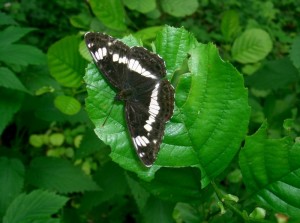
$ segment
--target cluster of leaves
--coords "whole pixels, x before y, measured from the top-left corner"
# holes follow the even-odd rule
[[[228,2],[187,0],[128,0],[52,1],[24,0],[2,4],[0,15],[0,144],[0,217],[3,222],[170,222],[276,222],[297,222],[300,218],[299,190],[300,148],[297,138],[300,131],[297,97],[300,67],[300,23],[295,18],[300,12],[300,4],[293,0],[256,2],[232,0]],[[105,32],[117,37],[133,34],[122,39],[128,46],[144,45],[162,56],[167,66],[167,77],[172,83],[176,90],[174,115],[166,127],[164,140],[156,162],[151,168],[145,168],[139,161],[132,147],[125,124],[122,104],[116,104],[109,115],[115,94],[92,62],[81,35],[88,30]],[[83,84],[83,74],[88,88]]]

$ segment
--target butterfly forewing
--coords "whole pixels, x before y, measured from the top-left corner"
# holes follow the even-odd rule
[[[89,32],[85,34],[85,41],[88,48],[97,66],[100,71],[113,86],[119,90],[123,89],[123,84],[125,81],[126,76],[122,74],[126,71],[127,67],[127,59],[126,55],[128,55],[130,48],[122,42],[115,39],[105,34]]]
[[[116,98],[120,99],[125,101],[125,115],[128,128],[133,144],[138,155],[142,162],[147,166],[151,166],[156,159],[164,134],[165,124],[171,117],[173,113],[174,103],[174,89],[166,79],[162,79],[166,75],[166,71],[164,62],[158,55],[153,53],[142,47],[134,47],[130,48],[123,43],[105,34],[99,33],[87,33],[85,36],[86,43],[93,58],[98,68],[105,76],[110,83],[119,91]]]

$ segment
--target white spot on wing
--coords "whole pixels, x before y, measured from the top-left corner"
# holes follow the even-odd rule
[[[139,155],[141,158],[145,156],[145,153],[144,152],[140,152]]]
[[[94,53],[92,53],[92,55],[96,61],[99,61],[100,59],[100,57],[97,51]]]
[[[151,143],[149,142],[151,141],[147,140],[149,139],[144,136],[141,137],[145,142],[147,144]]]
[[[149,120],[145,121],[148,123],[144,125],[144,127],[149,133],[152,129],[152,126],[147,122]]]
[[[115,62],[119,60],[119,54],[113,54],[113,62]]]
[[[140,136],[138,136],[141,143],[143,147],[146,147],[147,145],[143,138]]]
[[[99,60],[102,60],[103,59],[103,55],[102,50],[100,47],[98,50]]]
[[[103,53],[103,57],[107,56],[107,50],[104,46],[102,49]]]

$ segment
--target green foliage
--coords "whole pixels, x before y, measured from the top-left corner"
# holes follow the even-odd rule
[[[294,143],[290,137],[279,139],[268,139],[266,132],[268,126],[264,123],[260,129],[253,135],[246,138],[246,143],[240,154],[240,165],[244,181],[251,195],[255,197],[262,204],[279,212],[288,214],[290,216],[296,218],[300,218],[299,193],[295,193],[295,191],[299,191],[300,187],[299,182],[299,175],[300,165],[299,161],[300,157],[300,146],[299,142]]]
[[[90,179],[78,168],[72,165],[72,164],[65,160],[54,158],[42,157],[35,159],[31,162],[27,177],[29,182],[34,185],[40,188],[57,191],[61,193],[65,193],[80,192],[92,190],[99,190],[99,187]]]
[[[61,209],[68,199],[64,197],[51,192],[44,191],[40,190],[36,190],[28,194],[20,194],[11,204],[7,210],[6,214],[3,219],[3,223],[15,223],[22,222],[26,223],[33,222],[59,222],[59,220],[51,217],[54,213]]]
[[[6,2],[0,6],[0,149],[0,217],[3,222],[172,222],[180,223],[207,222],[298,222],[300,218],[299,187],[299,138],[300,130],[299,107],[299,87],[300,67],[299,42],[300,23],[298,17],[300,10],[300,2],[293,0],[244,1],[150,0],[99,0],[83,1],[79,0],[55,1],[22,0]],[[159,54],[166,61],[167,76],[176,90],[174,115],[167,124],[163,142],[156,163],[150,168],[144,167],[139,161],[131,143],[124,120],[124,107],[122,103],[114,103],[115,91],[108,84],[93,63],[87,64],[92,59],[82,38],[86,31],[104,32],[122,40],[129,46],[143,46]]]

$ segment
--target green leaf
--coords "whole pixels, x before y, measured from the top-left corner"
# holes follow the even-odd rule
[[[96,191],[86,192],[83,198],[82,202],[82,206],[87,209],[89,209],[92,207],[117,198],[124,196],[128,192],[128,187],[124,173],[124,170],[116,164],[112,162],[107,162],[104,166],[100,167],[94,175],[94,179],[102,189],[101,191]]]
[[[99,139],[91,129],[89,129],[85,131],[82,141],[81,140],[79,149],[75,150],[75,159],[81,159],[90,155],[97,152],[104,152],[106,148],[106,150],[108,150],[107,148],[108,146],[106,145],[100,140]]]
[[[232,49],[232,55],[233,59],[241,63],[254,63],[265,58],[269,53],[272,49],[272,41],[268,33],[261,29],[253,28],[247,30],[241,34],[241,36],[236,39],[233,44]]]
[[[29,92],[25,87],[23,84],[12,71],[5,67],[0,67],[0,86],[7,88],[8,88],[25,92],[25,93],[29,93]]]
[[[165,26],[163,30],[157,34],[157,37],[155,42],[155,46],[157,53],[166,61],[167,75],[168,77],[172,75],[175,71],[181,67],[183,62],[187,57],[188,52],[190,49],[196,42],[195,38],[188,32],[183,28],[177,28]]]
[[[238,12],[234,10],[228,10],[223,14],[221,22],[221,30],[224,37],[226,41],[230,41],[240,30],[240,21]]]
[[[178,202],[175,207],[174,209],[174,213],[173,215],[176,220],[176,222],[181,222],[196,223],[203,222],[204,220],[199,210],[192,205],[188,203],[182,203]]]
[[[277,212],[285,213],[291,217],[300,218],[300,192],[300,177],[300,146],[299,142],[295,142],[289,137],[278,139],[268,139],[267,134],[267,124],[264,122],[260,129],[256,133],[251,136],[247,137],[244,147],[240,153],[239,160],[244,182],[251,195],[254,196],[259,203],[273,209]]]
[[[130,188],[131,192],[138,207],[140,212],[142,213],[145,207],[150,196],[150,193],[146,191],[144,187],[137,181],[136,181],[131,177],[127,174],[126,176],[128,184]]]
[[[15,159],[9,159],[5,157],[0,157],[0,182],[2,182],[0,185],[0,218],[2,219],[3,216],[8,206],[16,196],[20,193],[24,183],[24,178],[25,170],[23,165],[19,160]]]
[[[36,29],[30,28],[26,28],[15,26],[10,26],[0,32],[0,44],[2,48],[2,45],[8,45],[19,40],[20,39],[28,33]]]
[[[63,95],[60,95],[55,98],[54,103],[55,107],[57,108],[63,113],[67,115],[73,115],[77,114],[80,110],[81,109],[81,105],[79,101],[76,99],[72,97]]]
[[[15,25],[17,24],[14,19],[10,16],[4,13],[0,12],[0,25]]]
[[[90,2],[91,8],[93,12],[100,21],[106,26],[112,29],[119,30],[126,30],[125,17],[125,13],[121,0],[100,0],[102,1],[95,0],[91,0]]]
[[[70,22],[72,25],[73,26],[77,28],[84,29],[90,28],[89,27],[89,25],[92,19],[90,15],[86,13],[81,13],[77,15],[75,15],[70,17]]]
[[[147,191],[163,200],[166,200],[176,202],[182,201],[183,202],[196,202],[202,200],[204,195],[208,196],[213,193],[205,190],[201,190],[201,182],[200,184],[201,175],[198,169],[189,167],[191,168],[161,168],[156,174],[154,179],[150,182],[141,182],[141,184]]]
[[[11,64],[26,66],[30,64],[37,65],[41,64],[45,64],[45,56],[43,52],[39,49],[35,47],[27,45],[17,44],[11,44],[7,45],[4,45],[0,47],[0,61],[3,61],[4,63]]]
[[[69,199],[62,196],[56,195],[55,193],[46,191],[39,190],[35,190],[29,194],[22,194],[17,197],[12,203],[9,207],[3,219],[3,223],[18,223],[23,222],[21,223],[42,222],[58,222],[50,217],[59,211],[68,200]]]
[[[152,196],[148,200],[146,205],[145,208],[142,213],[144,221],[142,222],[149,223],[156,223],[160,222],[167,223],[173,223],[174,221],[174,219],[172,217],[172,213],[174,208],[174,204],[164,201],[158,199]]]
[[[153,40],[157,36],[157,32],[158,34],[163,28],[163,26],[152,26],[154,27],[150,27],[142,29],[137,32],[133,34],[135,38],[140,39],[143,41]]]
[[[94,190],[99,190],[98,185],[93,181],[78,168],[73,165],[67,161],[62,159],[46,157],[35,158],[31,163],[30,168],[28,172],[28,180],[31,184],[41,188],[52,190],[62,193],[67,193],[80,192]]]
[[[190,52],[189,66],[192,74],[181,75],[176,88],[176,106],[173,117],[166,126],[165,135],[156,163],[149,169],[144,168],[139,161],[131,143],[125,124],[122,104],[115,104],[112,112],[108,114],[113,102],[115,93],[107,84],[96,68],[94,64],[90,64],[87,69],[85,79],[86,83],[94,88],[88,88],[88,97],[86,101],[87,110],[96,127],[95,131],[99,138],[112,147],[111,158],[126,169],[136,172],[139,176],[146,180],[150,180],[161,166],[185,166],[198,165],[202,172],[202,183],[204,187],[228,166],[235,155],[246,133],[250,113],[248,103],[247,92],[243,86],[243,78],[230,64],[222,62],[214,45],[199,45]],[[166,28],[157,36],[161,36],[157,42],[159,54],[165,59],[168,68],[175,69],[181,66],[183,60],[186,60],[190,42],[193,47],[196,43],[186,38],[188,36],[183,29]],[[102,126],[105,119],[108,121]]]
[[[246,82],[248,86],[254,87],[254,88],[263,90],[270,89],[276,89],[284,87],[291,83],[297,82],[300,78],[299,73],[287,56],[286,58],[279,59],[274,61],[267,61],[262,68],[257,71],[257,72],[250,76],[246,77]]]
[[[184,0],[186,1],[178,0],[161,0],[160,3],[163,10],[165,12],[173,16],[178,17],[182,17],[190,15],[197,11],[199,4],[197,0]]]
[[[2,88],[0,87],[0,135],[1,135],[6,126],[9,124],[12,119],[14,114],[19,110],[22,104],[24,96],[24,94],[20,92],[13,90]]]
[[[163,142],[156,163],[149,169],[143,167],[136,155],[125,125],[123,104],[115,104],[110,114],[109,112],[114,100],[115,93],[107,84],[94,64],[90,64],[86,71],[85,81],[88,85],[88,95],[86,102],[86,107],[89,115],[96,127],[95,132],[102,141],[113,148],[110,156],[124,168],[136,172],[142,179],[149,180],[153,178],[155,172],[162,166],[176,167],[191,166],[198,166],[202,172],[202,186],[205,186],[228,166],[237,152],[240,144],[246,134],[250,111],[248,104],[247,92],[243,85],[243,78],[231,65],[222,61],[218,55],[216,47],[211,45],[199,45],[190,52],[189,66],[192,74],[181,75],[176,86],[176,105],[172,119],[167,123]],[[180,41],[175,37],[176,44],[174,42],[173,35],[160,35],[162,43],[158,42],[160,55],[165,59],[167,66],[176,70],[176,66],[180,66],[183,60],[187,60],[188,43],[186,37]],[[108,119],[103,127],[102,125],[105,119]],[[175,49],[168,48],[175,45]],[[166,33],[166,28],[161,32]],[[177,31],[182,33],[182,28]],[[173,53],[167,56],[167,52]],[[175,63],[175,68],[171,66]],[[182,43],[183,47],[179,47]],[[184,49],[179,51],[177,49]]]
[[[232,65],[221,60],[215,46],[211,44],[206,45],[200,44],[190,51],[189,67],[191,71],[191,75],[182,76],[177,86],[176,93],[176,104],[179,110],[179,115],[172,120],[174,124],[170,130],[171,136],[167,142],[177,145],[173,150],[176,148],[182,152],[187,153],[187,150],[190,146],[196,154],[197,159],[192,161],[198,163],[202,172],[202,184],[205,186],[228,166],[236,154],[243,139],[247,131],[250,110],[248,104],[247,90],[243,87],[243,78]],[[163,151],[174,154],[171,149]],[[182,136],[176,138],[175,135]],[[182,155],[177,155],[182,159]],[[186,137],[185,141],[182,137]]]
[[[154,0],[142,0],[144,1],[136,0],[123,0],[124,4],[130,9],[132,10],[136,10],[142,13],[146,13],[151,11],[155,9],[156,7],[156,1]]]
[[[300,36],[297,36],[294,40],[292,46],[291,45],[290,56],[291,60],[296,68],[297,68],[299,72],[300,70]]]
[[[51,75],[62,85],[66,87],[78,87],[81,85],[82,77],[86,65],[86,61],[80,56],[78,49],[79,45],[81,41],[80,37],[76,36],[68,36],[58,41],[51,46],[50,47],[47,54],[48,60],[48,64],[50,71]]]

